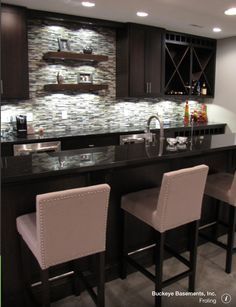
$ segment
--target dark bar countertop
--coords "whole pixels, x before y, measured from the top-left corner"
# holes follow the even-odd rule
[[[58,131],[50,132],[45,131],[42,135],[37,134],[29,135],[19,138],[15,134],[11,134],[6,137],[1,137],[1,142],[4,143],[14,144],[27,143],[38,141],[48,141],[59,140],[67,138],[95,136],[114,135],[143,133],[146,128],[142,125],[138,126],[115,127],[105,128],[101,128],[87,127],[83,129],[77,130],[63,130]],[[172,122],[163,125],[165,130],[173,130],[177,129],[180,131],[182,130],[191,129],[190,124],[185,126],[183,122]],[[199,128],[214,128],[220,125],[227,125],[224,123],[214,123],[209,122],[207,123],[198,123],[194,124],[194,129]],[[157,127],[156,129],[154,125],[150,127],[153,132],[160,130]]]
[[[228,134],[224,135],[202,136],[194,136],[191,143],[189,138],[186,145],[178,145],[171,148],[165,139],[162,145],[163,148],[160,156],[160,149],[159,141],[154,147],[152,144],[147,146],[145,143],[116,146],[99,147],[71,150],[52,153],[45,153],[33,154],[29,156],[5,157],[1,158],[1,163],[2,183],[16,182],[26,180],[31,180],[37,178],[43,178],[51,176],[57,176],[67,174],[72,174],[131,166],[134,165],[142,165],[157,161],[181,158],[192,156],[202,155],[216,151],[236,150],[236,134]]]

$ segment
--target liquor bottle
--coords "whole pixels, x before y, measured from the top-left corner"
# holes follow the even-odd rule
[[[204,82],[202,86],[201,93],[203,95],[207,95],[207,90],[206,85]]]
[[[200,81],[198,81],[197,86],[197,95],[200,95],[201,93]]]
[[[202,107],[202,113],[201,111],[202,115],[202,118],[203,122],[207,123],[206,122],[208,121],[207,112],[207,108],[206,104],[203,104]]]
[[[184,124],[187,125],[189,124],[189,108],[188,101],[187,99],[185,105],[184,120]]]

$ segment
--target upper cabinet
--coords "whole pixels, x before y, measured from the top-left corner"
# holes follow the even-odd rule
[[[130,23],[123,29],[118,29],[117,32],[117,84],[116,89],[117,97],[154,97],[160,95],[161,91],[162,57],[162,49],[163,29]]]
[[[24,8],[12,6],[2,6],[1,9],[1,97],[3,100],[12,99],[28,99],[29,97],[28,61],[28,52],[27,33],[26,12]]]
[[[207,38],[188,35],[179,33],[167,32],[165,36],[165,57],[164,90],[164,95],[181,95],[214,97],[215,70],[216,46],[216,40]]]

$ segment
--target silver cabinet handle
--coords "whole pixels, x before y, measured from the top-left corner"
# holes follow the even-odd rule
[[[151,93],[151,82],[146,82],[146,93],[149,93],[147,94]]]

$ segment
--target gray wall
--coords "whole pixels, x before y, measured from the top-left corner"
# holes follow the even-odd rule
[[[30,100],[13,103],[2,106],[2,118],[3,126],[7,124],[11,116],[15,117],[18,114],[28,114],[28,121],[33,119],[33,124],[37,130],[41,125],[46,131],[71,129],[75,130],[90,127],[94,129],[104,127],[136,126],[145,125],[148,117],[157,112],[161,115],[166,122],[170,121],[182,121],[184,112],[184,101],[160,101],[159,99],[136,101],[128,101],[116,100],[115,86],[116,84],[116,41],[115,30],[103,28],[82,28],[75,24],[58,24],[37,20],[30,20],[28,27],[28,37],[30,96]],[[57,40],[58,37],[69,39],[72,51],[82,52],[84,46],[91,45],[95,54],[107,55],[110,59],[106,62],[101,62],[96,65],[89,65],[78,62],[64,63],[60,61],[51,62],[47,62],[42,59],[44,53],[51,51],[57,51],[58,47]],[[107,83],[110,89],[101,91],[99,95],[90,94],[68,93],[48,93],[44,91],[43,86],[48,83],[56,83],[56,76],[59,70],[63,76],[65,83],[77,83],[77,76],[78,72],[89,71],[94,73],[94,83]],[[190,110],[202,108],[196,101],[190,101]],[[62,112],[67,112],[68,120],[62,120]]]
[[[236,132],[236,37],[218,40],[217,45],[216,69],[215,92],[215,97],[212,104],[208,108],[208,117],[210,121],[225,122],[228,124],[228,131]]]

